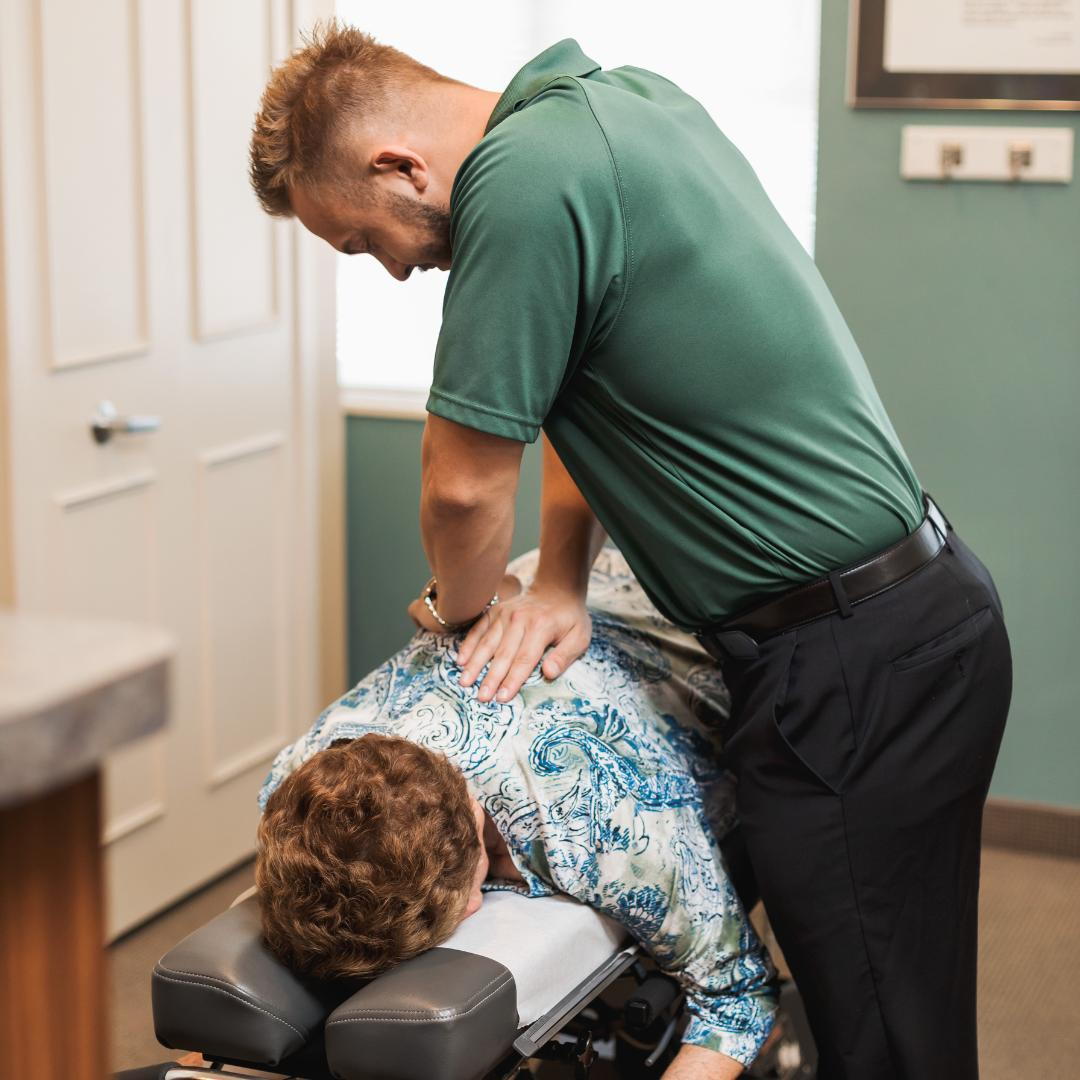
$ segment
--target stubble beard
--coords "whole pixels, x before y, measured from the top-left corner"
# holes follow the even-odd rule
[[[433,205],[403,195],[397,192],[389,192],[385,197],[387,205],[397,220],[416,231],[420,238],[420,257],[418,263],[440,263],[448,261],[451,255],[450,240],[450,207]]]

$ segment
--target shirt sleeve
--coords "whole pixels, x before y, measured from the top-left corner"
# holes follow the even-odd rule
[[[776,970],[765,947],[761,944],[731,883],[718,847],[708,830],[698,801],[668,796],[659,807],[656,800],[623,799],[604,831],[614,837],[636,837],[636,843],[609,849],[603,837],[584,863],[579,858],[556,870],[559,887],[622,922],[655,959],[661,970],[677,979],[684,989],[690,1020],[681,1041],[720,1052],[747,1066],[755,1060],[772,1027],[777,1005]]]
[[[451,196],[451,267],[445,292],[428,411],[460,424],[515,440],[533,442],[562,387],[571,379],[584,351],[606,333],[622,294],[625,249],[619,188],[604,136],[574,87],[552,88],[566,100],[547,101],[547,93],[526,109],[505,119],[466,157]]]

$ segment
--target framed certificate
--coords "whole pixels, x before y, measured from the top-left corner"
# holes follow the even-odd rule
[[[848,103],[856,107],[886,108],[1080,110],[1080,0],[852,0],[850,25]]]

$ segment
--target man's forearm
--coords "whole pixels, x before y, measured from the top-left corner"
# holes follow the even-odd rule
[[[440,615],[449,623],[466,621],[479,613],[497,590],[506,569],[511,546],[514,521],[513,499],[480,497],[476,500],[448,500],[426,490],[422,496],[420,517],[423,544],[431,568],[438,581],[437,607]]]
[[[735,1080],[743,1074],[744,1068],[740,1063],[729,1057],[720,1053],[694,1045],[683,1045],[675,1058],[664,1072],[662,1080]]]
[[[433,416],[426,423],[422,446],[422,477],[420,517],[422,543],[433,573],[438,580],[437,607],[440,616],[449,624],[470,620],[484,608],[503,580],[511,546],[521,445],[470,430]]]
[[[540,556],[535,580],[536,585],[564,589],[585,598],[590,570],[604,542],[606,534],[545,436],[543,448],[543,483],[541,503]]]

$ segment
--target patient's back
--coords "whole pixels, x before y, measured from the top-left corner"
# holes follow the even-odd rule
[[[459,637],[422,632],[325,711],[308,734],[278,755],[259,798],[263,804],[283,777],[330,743],[374,732],[397,735],[441,752],[460,768],[470,788],[501,831],[532,896],[571,890],[593,873],[589,860],[645,842],[650,830],[661,829],[664,807],[694,807],[710,836],[722,837],[733,823],[733,788],[720,760],[720,727],[727,714],[727,697],[717,668],[693,637],[670,625],[651,605],[617,550],[605,547],[594,567],[588,596],[595,627],[588,652],[557,679],[548,682],[536,671],[510,703],[478,703],[475,687],[460,687],[456,648]],[[536,551],[510,565],[527,585],[536,569]],[[552,845],[553,835],[567,840]]]

